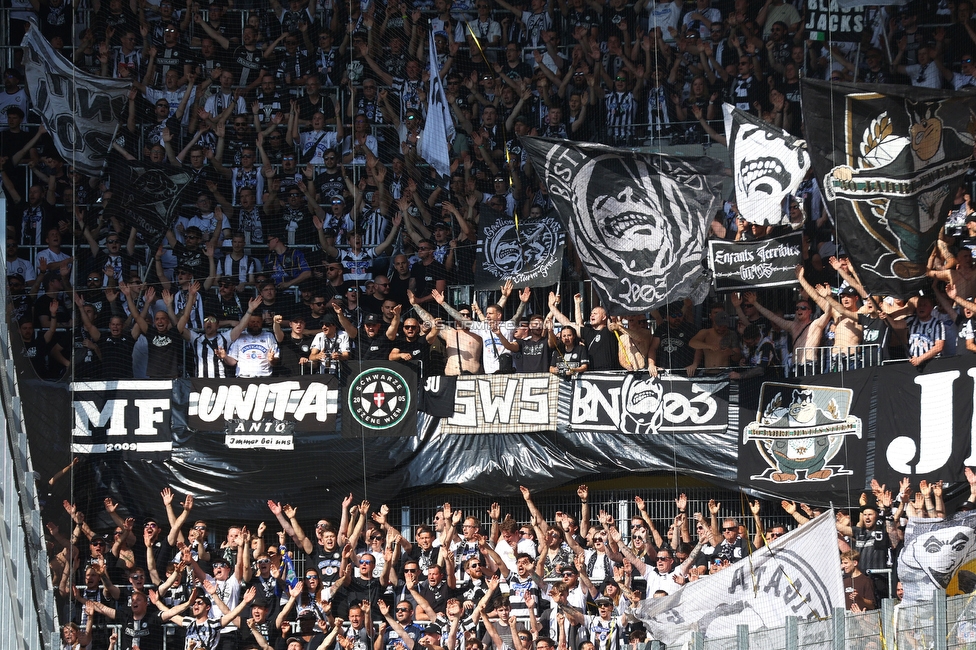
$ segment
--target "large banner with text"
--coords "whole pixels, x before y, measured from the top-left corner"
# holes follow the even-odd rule
[[[78,455],[93,465],[107,495],[124,494],[127,501],[143,499],[147,513],[157,506],[159,487],[166,485],[242,514],[276,496],[294,505],[336,501],[366,483],[373,499],[390,498],[406,488],[451,484],[496,495],[514,494],[520,484],[540,490],[596,474],[677,472],[763,495],[820,503],[845,502],[874,479],[891,486],[902,477],[946,481],[949,493],[965,482],[964,467],[976,464],[973,439],[976,356],[933,360],[921,370],[907,363],[803,378],[736,381],[723,376],[691,378],[643,373],[588,372],[568,380],[546,374],[434,377],[421,384],[403,364],[363,364],[343,387],[331,376],[237,380],[189,379],[55,384],[22,378],[24,410],[36,470],[47,479]]]

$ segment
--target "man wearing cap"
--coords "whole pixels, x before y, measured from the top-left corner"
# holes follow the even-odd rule
[[[270,273],[275,285],[278,290],[283,290],[300,283],[310,278],[312,274],[309,266],[302,251],[298,249],[290,248],[286,245],[286,240],[282,239],[283,234],[279,232],[268,233],[268,247],[270,251],[265,260],[264,269]]]
[[[689,342],[689,346],[694,349],[703,351],[706,374],[737,365],[741,354],[738,335],[729,327],[730,319],[724,311],[718,311],[713,316],[712,327],[700,330]]]
[[[340,330],[340,318],[345,318],[339,313],[328,313],[322,320],[321,331],[316,334],[311,344],[309,359],[317,365],[319,374],[329,374],[339,377],[344,375],[343,369],[347,368],[346,363],[350,358],[351,343],[349,337],[345,331]]]
[[[393,348],[393,342],[386,335],[387,325],[379,314],[367,314],[363,320],[363,325],[359,329],[354,337],[356,341],[356,352],[352,355],[356,360],[369,361],[389,360],[389,355]]]
[[[846,361],[847,357],[855,355],[857,346],[862,342],[862,326],[858,321],[859,297],[857,289],[849,284],[842,288],[839,297],[839,302],[832,298],[830,289],[825,285],[814,287],[809,284],[802,273],[798,275],[801,287],[816,303],[825,312],[833,312],[834,325],[831,355],[838,360]]]
[[[433,294],[435,290],[442,293],[447,289],[447,271],[443,265],[435,259],[433,253],[435,245],[431,239],[425,239],[417,247],[418,262],[414,264],[410,271],[411,278],[409,286],[417,303],[424,304],[435,300]]]
[[[887,598],[889,593],[887,575],[879,572],[889,568],[891,564],[891,543],[885,523],[884,510],[875,504],[869,504],[860,507],[859,521],[855,523],[849,518],[836,520],[836,528],[840,534],[850,538],[852,550],[856,550],[860,553],[859,566],[874,582],[875,594],[878,599]]]
[[[210,595],[196,595],[199,590],[195,590],[191,596],[190,605],[191,615],[185,616],[179,613],[186,610],[185,606],[170,608],[163,603],[155,592],[150,592],[150,598],[161,613],[161,619],[164,623],[171,621],[184,629],[186,642],[196,641],[196,648],[203,650],[216,650],[220,642],[220,629],[226,626],[239,616],[243,609],[253,601],[256,595],[256,590],[253,586],[243,596],[240,603],[230,611],[217,594],[216,583],[204,581],[204,586]],[[219,619],[209,617],[212,604],[212,598],[224,613]]]

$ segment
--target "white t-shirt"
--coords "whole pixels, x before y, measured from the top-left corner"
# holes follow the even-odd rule
[[[272,367],[268,357],[268,352],[272,352],[276,358],[279,354],[279,348],[272,332],[263,331],[256,336],[245,331],[232,345],[227,355],[237,360],[237,377],[266,377],[271,375]]]

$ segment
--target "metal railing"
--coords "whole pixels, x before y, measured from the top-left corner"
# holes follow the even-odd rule
[[[27,440],[16,370],[10,345],[10,333],[6,323],[0,323],[0,357],[5,372],[0,373],[1,408],[5,425],[2,429],[3,442],[0,446],[0,511],[5,525],[0,526],[0,648],[38,650],[56,645],[56,615],[36,481]],[[6,210],[6,200],[0,197],[0,210]],[[6,301],[6,286],[0,288],[0,296]]]
[[[855,370],[882,364],[883,349],[877,344],[864,344],[860,345],[844,347],[832,346],[797,348],[794,353],[794,373],[797,377],[834,372]]]

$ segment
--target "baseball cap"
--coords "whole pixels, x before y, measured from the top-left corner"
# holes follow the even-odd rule
[[[378,324],[382,323],[381,317],[377,314],[371,314],[366,315],[364,319],[364,324]]]
[[[847,286],[840,291],[840,295],[844,295],[857,296],[858,294],[855,288],[851,286]]]

